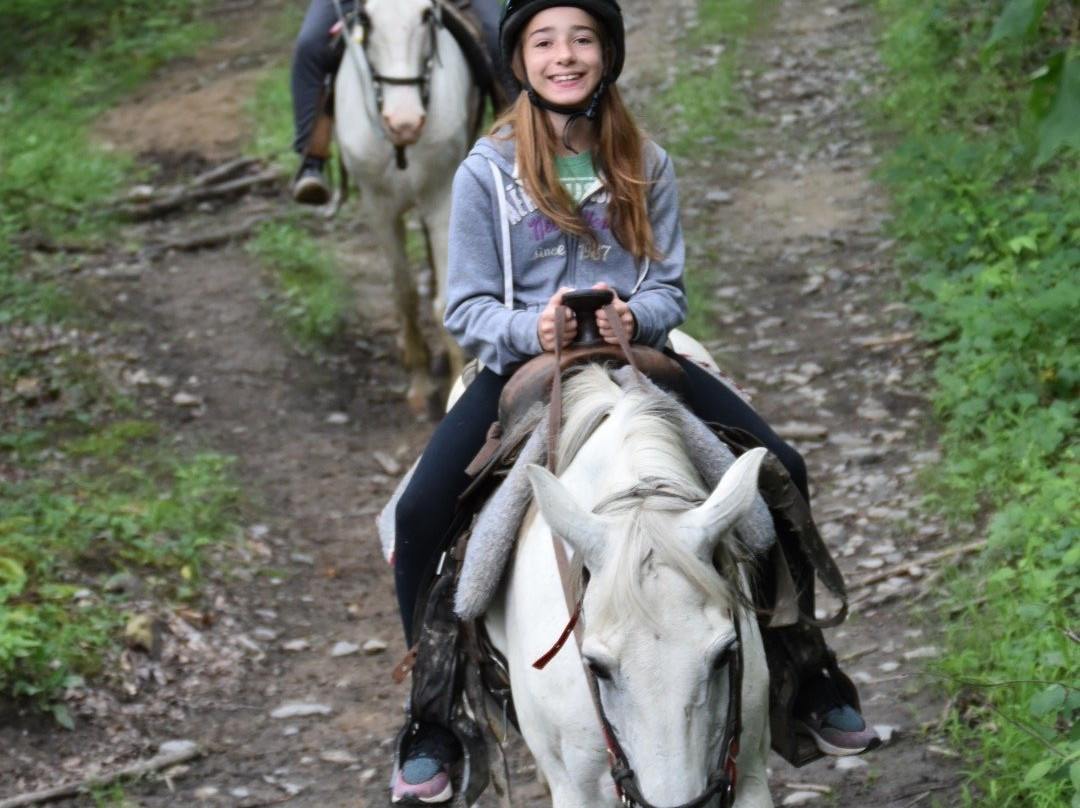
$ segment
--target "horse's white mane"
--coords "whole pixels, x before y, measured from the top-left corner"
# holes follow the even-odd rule
[[[713,568],[703,564],[673,529],[673,516],[701,504],[709,494],[690,458],[679,425],[678,410],[682,405],[668,394],[638,386],[620,387],[602,367],[591,365],[567,378],[564,384],[563,409],[565,416],[559,440],[559,469],[563,469],[579,453],[601,423],[610,419],[616,436],[611,449],[610,468],[627,470],[622,476],[638,480],[640,484],[593,505],[596,512],[624,515],[624,532],[613,545],[601,571],[590,579],[591,600],[598,608],[588,616],[593,623],[633,618],[653,619],[652,607],[647,606],[642,593],[643,576],[650,565],[661,564],[675,569],[712,601],[737,598],[736,564],[751,556],[732,533],[718,544]]]

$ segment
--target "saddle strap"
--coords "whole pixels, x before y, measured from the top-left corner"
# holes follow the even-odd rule
[[[489,427],[484,444],[465,470],[465,474],[474,479],[493,459],[502,445],[502,426],[499,421],[495,421]]]
[[[557,474],[557,450],[561,421],[561,363],[562,345],[565,332],[565,307],[559,305],[555,310],[555,344],[554,348],[555,360],[555,371],[552,381],[552,387],[549,406],[547,465],[552,474]],[[555,538],[557,559],[562,548],[560,542]],[[566,591],[566,580],[563,579],[564,591]],[[563,571],[560,564],[560,578]]]
[[[557,474],[556,457],[561,421],[561,369],[562,348],[565,331],[565,306],[558,306],[555,310],[555,345],[554,349],[555,371],[552,381],[549,412],[548,449],[547,467],[553,474]],[[644,383],[644,376],[634,356],[626,330],[613,305],[610,303],[602,306],[621,350],[639,382]]]

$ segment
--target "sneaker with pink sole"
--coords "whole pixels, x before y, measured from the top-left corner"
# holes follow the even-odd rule
[[[880,746],[881,740],[876,731],[868,725],[859,712],[849,705],[840,704],[819,714],[812,711],[797,722],[797,727],[799,731],[812,737],[819,750],[827,755],[840,756],[856,755]]]
[[[395,772],[390,785],[392,803],[404,805],[435,805],[449,802],[453,794],[450,772],[452,765],[461,755],[459,744],[450,731],[434,726],[425,730],[422,735],[413,742],[400,768]]]

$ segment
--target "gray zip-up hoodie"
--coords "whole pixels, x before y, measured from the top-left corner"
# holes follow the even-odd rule
[[[559,287],[587,288],[604,281],[628,302],[638,325],[633,341],[661,349],[670,330],[684,322],[688,307],[683,282],[684,248],[674,170],[669,156],[655,143],[646,142],[646,171],[652,182],[647,199],[656,245],[663,259],[639,262],[614,239],[607,213],[608,192],[598,183],[582,204],[582,214],[599,238],[595,247],[563,232],[538,211],[516,175],[514,141],[481,138],[459,167],[454,178],[449,236],[447,304],[443,323],[465,350],[502,375],[542,352],[537,331],[540,314]]]

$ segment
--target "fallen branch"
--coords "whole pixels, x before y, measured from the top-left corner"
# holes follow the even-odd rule
[[[256,167],[262,164],[262,159],[253,157],[241,157],[226,162],[216,166],[194,177],[189,184],[193,187],[198,187],[210,185],[223,181],[244,172],[249,168]]]
[[[852,344],[865,348],[871,348],[884,347],[896,345],[911,341],[915,339],[917,335],[913,332],[899,332],[889,335],[864,337],[860,338],[855,338],[851,340]]]
[[[100,775],[72,783],[0,800],[0,808],[19,808],[26,806],[39,804],[87,792],[93,789],[109,785],[118,780],[129,777],[138,777],[194,759],[202,754],[202,750],[195,744],[191,743],[165,752],[161,752],[149,759],[131,764],[112,773]]]
[[[286,794],[279,797],[277,797],[250,802],[241,803],[239,808],[263,808],[267,806],[280,804],[294,799],[296,795]]]
[[[135,199],[126,199],[120,204],[127,208],[127,214],[137,220],[145,220],[159,217],[188,205],[210,200],[228,197],[247,192],[260,185],[280,182],[280,172],[274,168],[264,170],[256,174],[211,185],[175,187],[162,192]]]
[[[924,799],[934,791],[948,790],[958,787],[963,781],[962,777],[948,782],[940,782],[920,785],[916,790],[891,795],[885,802],[878,802],[867,804],[865,808],[884,808],[897,805],[897,801],[914,797],[912,801],[904,804],[904,808],[916,804]]]
[[[157,254],[169,251],[193,251],[217,246],[247,236],[259,225],[265,222],[284,218],[289,212],[269,213],[253,216],[238,224],[216,230],[182,238],[167,239],[153,246]]]
[[[784,787],[793,791],[805,791],[812,792],[823,795],[828,795],[832,793],[832,789],[830,786],[810,783],[784,783]]]
[[[923,558],[880,570],[850,585],[848,589],[852,591],[867,587],[881,582],[897,575],[908,573],[914,569],[957,556],[975,552],[983,548],[986,544],[986,539],[932,554]]]
[[[925,791],[903,806],[903,808],[911,808],[915,805],[921,802],[931,796],[932,792],[930,791]]]

